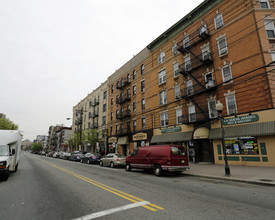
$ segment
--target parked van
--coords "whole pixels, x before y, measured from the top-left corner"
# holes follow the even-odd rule
[[[126,158],[126,171],[131,171],[132,168],[145,169],[153,169],[156,176],[162,176],[163,171],[174,172],[179,174],[183,171],[189,170],[189,164],[187,152],[184,146],[177,145],[150,145],[152,146],[147,146],[136,148],[133,153]]]
[[[0,176],[3,180],[7,180],[9,176],[10,171],[12,171],[16,172],[17,171],[20,158],[21,146],[21,141],[22,137],[19,131],[13,130],[0,130]]]

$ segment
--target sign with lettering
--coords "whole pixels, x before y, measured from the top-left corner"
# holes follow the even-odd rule
[[[180,132],[181,131],[181,127],[171,127],[173,128],[162,129],[161,132],[162,134],[167,133]]]
[[[110,137],[108,140],[109,143],[116,143],[117,142],[117,138],[115,137]]]
[[[251,115],[242,116],[238,117],[235,117],[227,119],[223,119],[223,125],[233,125],[235,124],[250,123],[259,121],[259,116],[257,114],[253,114]]]
[[[134,135],[133,136],[133,141],[147,140],[147,133],[138,133]]]

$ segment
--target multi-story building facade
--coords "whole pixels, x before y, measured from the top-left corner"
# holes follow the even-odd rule
[[[171,143],[184,145],[189,148],[190,155],[195,162],[208,162],[223,164],[222,141],[223,139],[230,164],[266,166],[275,166],[275,151],[274,147],[275,139],[275,79],[273,65],[269,65],[275,57],[274,1],[262,0],[258,1],[242,0],[206,0],[182,19],[149,44],[141,53],[141,59],[134,57],[118,71],[109,78],[109,108],[108,141],[110,149],[128,155],[133,148],[146,144]],[[222,112],[223,120],[222,124],[225,131],[224,139],[222,138],[221,125],[215,105],[220,102],[224,107]]]
[[[106,145],[107,131],[106,133],[107,119],[108,97],[108,90],[107,81],[102,83],[98,88],[94,90],[89,94],[75,106],[73,108],[73,119],[72,132],[74,136],[79,138],[80,140],[79,146],[75,146],[74,150],[83,150],[89,152],[105,152]],[[95,141],[93,139],[92,141],[93,137],[97,137]]]

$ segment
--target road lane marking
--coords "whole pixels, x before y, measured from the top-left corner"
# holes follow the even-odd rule
[[[86,215],[72,220],[89,220],[97,218],[111,214],[123,211],[134,208],[145,205],[151,203],[147,201],[141,201],[143,202],[134,203],[127,205],[119,207],[106,210],[98,212],[88,215]]]
[[[53,167],[78,178],[84,180],[84,181],[89,183],[98,187],[114,194],[125,199],[130,201],[134,203],[143,202],[144,200],[129,194],[113,188],[104,184],[101,183],[93,180],[89,178],[76,173],[66,169],[58,166],[52,163],[36,158],[37,159]],[[150,203],[141,206],[149,210],[153,211],[157,211],[157,209],[162,210],[164,210],[165,209],[161,207],[151,203]]]

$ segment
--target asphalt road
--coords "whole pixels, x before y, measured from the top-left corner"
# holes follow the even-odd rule
[[[128,172],[121,168],[101,167],[97,165],[89,165],[35,155],[23,152],[18,171],[11,174],[8,181],[0,181],[0,219],[7,220],[36,220],[45,219],[49,220],[62,219],[86,219],[104,219],[114,219],[118,220],[127,219],[135,220],[146,219],[170,219],[174,220],[179,219],[212,219],[250,219],[275,219],[275,187],[264,186],[227,182],[219,180],[211,180],[183,175],[179,176],[167,175],[158,178],[152,174],[136,170]]]

